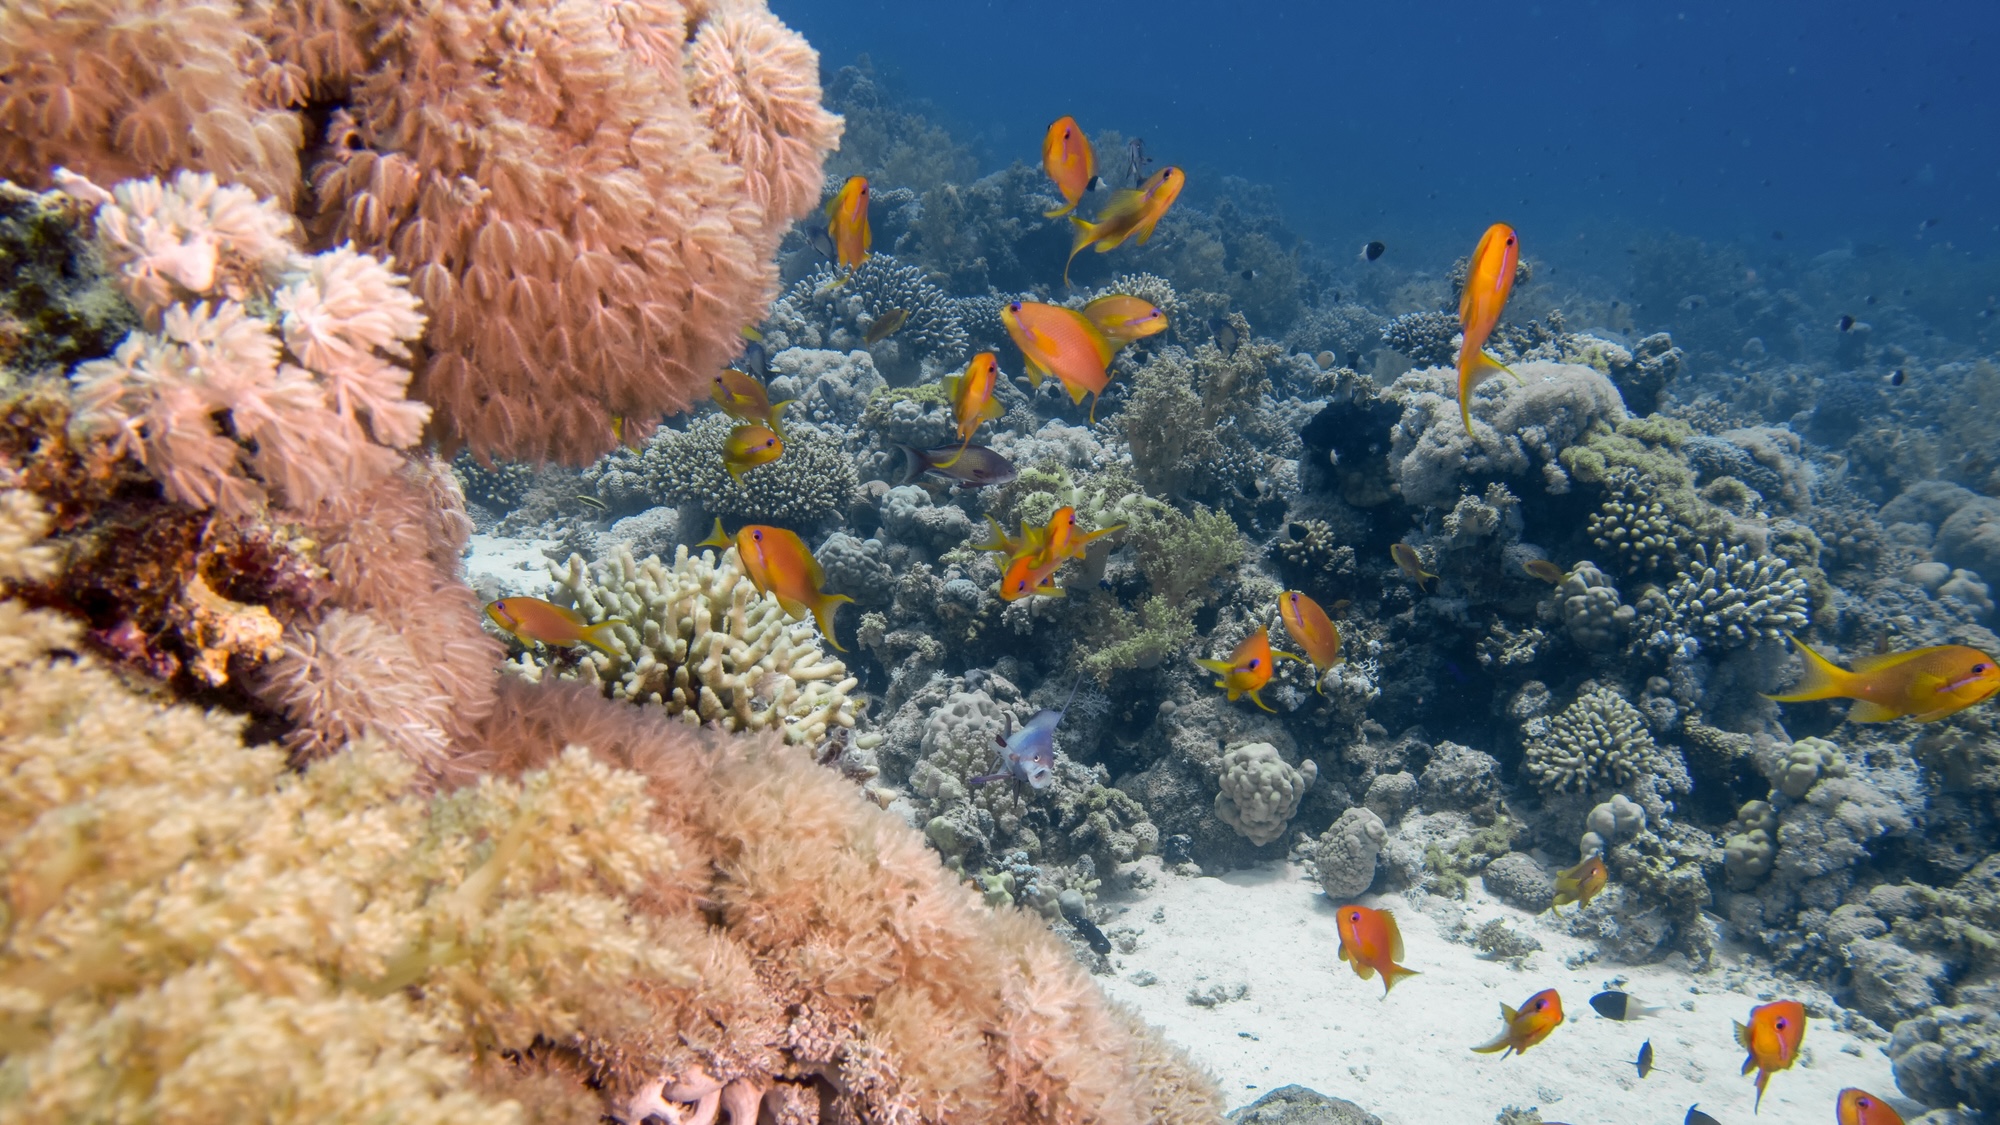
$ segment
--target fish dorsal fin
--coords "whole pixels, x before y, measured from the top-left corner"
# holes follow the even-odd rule
[[[1852,659],[1853,670],[1858,673],[1878,671],[1899,666],[1931,655],[1943,650],[1944,646],[1933,646],[1895,653],[1872,654]]]
[[[1389,949],[1390,959],[1397,962],[1401,961],[1405,958],[1404,942],[1398,925],[1393,915],[1390,911],[1385,910],[1380,912],[1389,940]]]
[[[805,572],[815,592],[821,592],[826,580],[823,568],[812,551],[808,548],[803,550]]]

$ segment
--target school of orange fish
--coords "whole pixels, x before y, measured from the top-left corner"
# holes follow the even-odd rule
[[[1863,658],[1849,672],[1792,637],[1806,665],[1800,683],[1779,702],[1855,699],[1848,721],[1938,720],[2000,692],[2000,663],[1976,649],[1951,644]],[[1000,314],[1033,388],[1054,376],[1077,404],[1103,394],[1118,350],[1169,327],[1162,310],[1135,296],[1112,293],[1077,308],[1014,300]],[[1105,254],[1129,241],[1144,245],[1186,185],[1184,172],[1164,167],[1135,188],[1112,192],[1094,221],[1074,213],[1098,180],[1093,149],[1077,121],[1066,116],[1049,125],[1042,148],[1043,166],[1065,203],[1044,216],[1069,218],[1075,237],[1063,274],[1086,247]],[[835,650],[833,612],[851,597],[825,593],[822,567],[795,532],[766,525],[745,525],[730,537],[719,520],[705,546],[734,551],[757,590],[774,596],[795,621],[812,617]],[[1456,363],[1458,400],[1465,429],[1477,439],[1469,410],[1474,391],[1485,378],[1513,371],[1484,351],[1511,294],[1520,254],[1518,235],[1507,224],[1495,223],[1485,231],[1473,253],[1459,308],[1463,339]],[[1271,648],[1268,626],[1257,629],[1225,659],[1200,659],[1232,703],[1242,697],[1270,712],[1259,693],[1272,678],[1277,657],[1312,665],[1316,689],[1340,658],[1341,634],[1324,609],[1301,591],[1279,596],[1278,615],[1302,655]],[[988,516],[991,538],[972,546],[1001,556],[1000,598],[1010,601],[1032,596],[1063,597],[1055,572],[1123,524],[1082,532],[1074,508],[1064,506],[1041,527],[1022,525],[1016,537]],[[731,368],[715,376],[710,401],[739,423],[724,441],[723,465],[739,485],[745,472],[780,459],[784,451],[783,402],[772,405],[762,382]],[[588,624],[573,610],[533,597],[509,597],[487,606],[489,619],[524,644],[590,645],[616,658],[623,655],[610,621]],[[1419,974],[1401,965],[1403,942],[1392,913],[1347,903],[1338,910],[1339,955],[1364,981],[1381,973],[1385,998],[1398,979]],[[1756,1072],[1757,1110],[1771,1075],[1794,1065],[1806,1028],[1806,1013],[1796,1000],[1756,1005],[1734,1033],[1747,1053],[1742,1073]],[[966,456],[980,427],[1004,413],[993,395],[1003,376],[995,352],[981,352],[958,374],[943,379],[960,444],[949,458],[920,462],[925,468],[950,469]],[[870,256],[869,181],[850,177],[825,208],[827,242],[836,265],[849,274]],[[1496,1038],[1471,1050],[1508,1057],[1544,1041],[1565,1019],[1560,994],[1548,988],[1501,1012],[1503,1028]],[[1587,905],[1610,881],[1604,859],[1593,855],[1558,875],[1554,908]],[[1838,1125],[1902,1125],[1898,1112],[1870,1093],[1852,1087],[1838,1094]],[[1399,542],[1390,549],[1393,562],[1420,589],[1437,580],[1414,547]],[[1618,1019],[1645,1012],[1621,993],[1604,993],[1591,1002],[1608,1015],[1613,996]],[[1554,563],[1536,560],[1528,573],[1554,584],[1566,576]],[[1641,1077],[1651,1070],[1650,1042],[1638,1061]],[[1693,1125],[1714,1120],[1692,1107],[1686,1120]]]

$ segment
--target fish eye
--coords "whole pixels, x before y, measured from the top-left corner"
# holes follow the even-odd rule
[[[1974,674],[1982,674],[1989,670],[1989,665],[1984,663],[1974,664],[1971,670]]]
[[[1259,666],[1261,662],[1260,659],[1254,658],[1248,662],[1247,667],[1253,669]]]
[[[1783,1030],[1789,1026],[1789,1021],[1782,1017],[1777,1020],[1775,1025],[1778,1029]]]

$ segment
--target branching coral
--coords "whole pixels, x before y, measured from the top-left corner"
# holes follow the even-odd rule
[[[1677,562],[1693,533],[1668,514],[1664,503],[1653,494],[1653,488],[1632,468],[1622,466],[1608,470],[1604,481],[1607,497],[1587,520],[1586,531],[1599,550],[1611,552],[1629,574],[1665,570]]]
[[[1293,431],[1279,424],[1267,409],[1270,366],[1281,358],[1281,346],[1251,339],[1248,324],[1237,314],[1232,321],[1239,343],[1227,353],[1214,343],[1201,344],[1191,352],[1173,346],[1151,355],[1134,376],[1132,393],[1116,424],[1131,447],[1134,471],[1139,481],[1155,493],[1211,500],[1257,496],[1270,458],[1296,455],[1299,443]]]
[[[445,442],[529,460],[589,460],[614,446],[614,416],[641,432],[700,393],[776,287],[771,257],[789,224],[818,199],[822,159],[838,139],[839,121],[820,106],[815,53],[757,2],[686,7],[668,0],[626,6],[451,2],[417,8],[283,2],[237,9],[184,0],[101,0],[65,5],[35,0],[0,11],[0,173],[37,183],[59,164],[105,179],[193,168],[281,199],[309,198],[313,210],[301,216],[322,248],[352,241],[361,252],[394,255],[432,316],[417,382]],[[325,137],[304,135],[308,104]]]
[[[1687,565],[1666,589],[1651,588],[1637,601],[1640,628],[1648,646],[1672,648],[1677,637],[1691,635],[1722,647],[1737,647],[1759,639],[1778,639],[1785,631],[1805,628],[1810,608],[1807,583],[1786,561],[1770,555],[1758,556],[1742,545],[1697,544]]]
[[[660,430],[641,452],[619,451],[586,473],[585,480],[628,509],[653,504],[698,504],[703,512],[730,522],[763,522],[798,528],[808,527],[846,508],[857,481],[851,458],[844,454],[838,441],[806,426],[787,430],[783,457],[745,471],[740,483],[729,474],[723,460],[723,445],[736,422],[723,414],[711,414],[680,430]]]
[[[1528,744],[1523,768],[1545,793],[1584,792],[1623,785],[1653,770],[1657,750],[1641,714],[1622,697],[1608,688],[1596,687],[1581,694],[1570,706],[1550,720],[1548,731]]]
[[[798,347],[846,350],[864,347],[871,329],[900,309],[907,318],[895,332],[876,343],[877,360],[898,383],[917,379],[921,362],[937,373],[964,359],[969,339],[955,303],[917,268],[879,252],[851,271],[841,271],[827,263],[793,284],[772,308],[765,329],[767,345],[776,350]],[[891,362],[886,355],[892,347],[899,362]]]
[[[828,657],[812,624],[791,621],[774,596],[760,594],[740,567],[733,547],[718,560],[709,552],[691,556],[683,545],[670,565],[655,557],[637,563],[622,544],[610,558],[592,569],[573,554],[564,568],[550,567],[559,602],[572,606],[590,623],[616,619],[615,634],[628,656],[524,653],[507,667],[528,680],[539,681],[547,668],[594,685],[612,698],[656,705],[690,723],[712,723],[733,731],[781,730],[788,742],[819,744],[831,730],[855,725],[850,693],[857,684],[840,661]]]

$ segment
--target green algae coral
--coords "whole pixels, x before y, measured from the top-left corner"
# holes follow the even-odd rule
[[[1077,659],[1081,668],[1101,685],[1108,685],[1112,673],[1128,669],[1156,667],[1192,642],[1196,635],[1192,607],[1160,595],[1146,596],[1133,611],[1125,609],[1108,595],[1097,594],[1090,599],[1086,613],[1091,615],[1078,631],[1093,640],[1092,646]]]
[[[1205,600],[1210,582],[1242,562],[1245,548],[1241,533],[1228,513],[1196,504],[1187,514],[1167,506],[1146,509],[1135,517],[1125,534],[1136,549],[1138,565],[1154,592],[1176,603],[1198,594]]]
[[[63,369],[78,361],[108,355],[127,332],[138,326],[138,317],[111,283],[96,247],[88,240],[88,211],[60,192],[37,194],[0,180],[0,278],[9,279],[0,292],[0,386],[6,382],[6,371],[31,374],[47,368]]]

